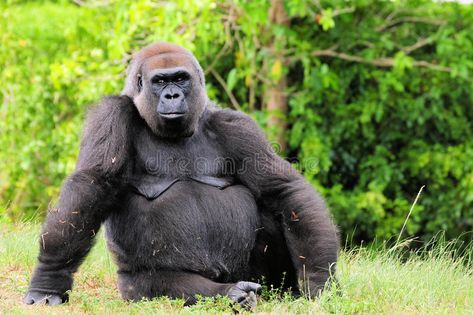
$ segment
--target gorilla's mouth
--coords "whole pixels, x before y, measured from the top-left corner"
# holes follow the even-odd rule
[[[159,112],[160,117],[161,117],[167,120],[172,120],[176,119],[181,118],[185,115],[185,112],[171,112],[165,113]]]

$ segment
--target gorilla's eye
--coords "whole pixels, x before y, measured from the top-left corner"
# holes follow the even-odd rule
[[[180,72],[176,74],[173,79],[174,82],[182,82],[190,79],[190,77],[188,73],[184,72]]]
[[[152,84],[158,85],[162,85],[166,84],[167,80],[167,78],[165,76],[157,75],[152,78]]]

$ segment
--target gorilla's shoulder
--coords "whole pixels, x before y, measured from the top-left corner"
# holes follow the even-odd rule
[[[105,96],[102,100],[101,105],[104,106],[112,106],[125,108],[130,107],[134,107],[134,105],[133,101],[129,96],[125,95],[111,95],[109,96]]]
[[[80,168],[88,168],[97,167],[107,173],[117,172],[127,161],[132,145],[132,137],[136,123],[134,111],[136,112],[133,101],[128,96],[109,96],[102,99],[100,103],[88,111],[87,118],[85,124],[77,167]]]
[[[104,97],[98,105],[93,106],[88,110],[85,125],[85,129],[103,129],[112,125],[117,126],[130,125],[139,115],[133,102],[128,96],[120,95],[122,96],[110,96]]]
[[[220,133],[227,134],[237,132],[241,133],[245,131],[250,132],[259,132],[260,128],[259,128],[254,120],[247,114],[243,112],[230,109],[214,109],[210,111],[207,119],[207,123],[208,127]]]
[[[211,112],[207,120],[207,128],[215,134],[217,139],[226,147],[241,148],[247,148],[250,152],[254,148],[259,148],[265,146],[267,141],[265,136],[262,130],[250,116],[242,112],[228,109],[216,109]]]
[[[122,95],[119,96],[115,95],[113,96],[107,96],[103,98],[99,104],[94,106],[89,109],[88,113],[88,117],[94,116],[98,118],[102,118],[114,116],[123,116],[132,115],[136,109],[132,100],[128,96]]]

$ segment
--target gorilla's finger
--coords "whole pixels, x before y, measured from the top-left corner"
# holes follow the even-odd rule
[[[30,295],[31,294],[27,294],[23,299],[23,302],[28,305],[30,305],[34,304],[35,301],[34,300]]]
[[[46,305],[47,303],[47,296],[37,296],[39,297],[35,298],[34,304],[39,305]]]
[[[59,305],[63,303],[63,299],[60,296],[56,295],[49,295],[51,296],[47,296],[46,300],[46,304],[53,305]]]
[[[237,302],[241,304],[243,302],[247,299],[248,295],[247,293],[241,293],[241,295],[239,295],[236,301]]]
[[[252,291],[257,292],[261,289],[261,285],[257,283],[245,281],[241,281],[237,283],[237,288],[246,292]]]
[[[24,298],[23,297],[23,302],[28,305],[37,304],[45,304],[45,295],[44,293],[34,292],[28,292]]]
[[[32,304],[41,305],[59,305],[63,303],[68,299],[64,298],[63,299],[60,295],[54,294],[50,294],[39,292],[28,292],[24,298],[23,297],[23,302],[28,305],[34,305]]]
[[[239,301],[240,306],[248,310],[253,311],[256,307],[257,303],[256,294],[252,291],[250,291],[246,297],[241,301]]]

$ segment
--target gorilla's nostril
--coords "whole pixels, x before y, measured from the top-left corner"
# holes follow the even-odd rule
[[[179,98],[180,96],[180,94],[176,93],[172,94],[165,94],[164,96],[165,98],[170,100]]]

